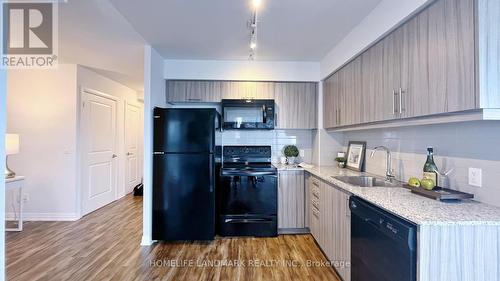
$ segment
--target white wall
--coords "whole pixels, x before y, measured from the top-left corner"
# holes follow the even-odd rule
[[[76,108],[77,104],[76,65],[59,65],[59,69],[51,70],[9,70],[7,82],[8,93],[7,102],[7,132],[20,134],[20,154],[9,156],[9,164],[12,170],[26,178],[23,192],[29,195],[30,200],[24,204],[25,218],[30,219],[77,219],[77,213],[75,201],[76,193],[77,160],[76,155]]]
[[[144,100],[144,180],[143,203],[143,235],[141,245],[152,245],[152,167],[153,139],[153,108],[156,106],[165,106],[165,81],[163,76],[164,66],[163,59],[156,50],[150,46],[146,45],[144,49]]]
[[[384,0],[374,9],[339,43],[321,60],[321,79],[323,79],[340,67],[346,62],[361,52],[388,33],[399,24],[422,8],[426,4],[435,0]]]
[[[255,61],[225,61],[203,60],[165,60],[164,71],[164,75],[165,79],[183,79],[216,80],[242,80],[265,81],[320,81],[320,66],[318,62],[287,62]]]
[[[29,196],[29,200],[24,206],[26,220],[74,220],[80,218],[80,201],[78,183],[78,122],[79,86],[88,88],[109,94],[119,98],[118,108],[119,148],[119,155],[124,161],[123,118],[124,99],[136,99],[136,92],[118,83],[81,66],[74,65],[60,64],[56,70],[9,70],[7,85],[8,89],[7,111],[8,133],[20,133],[20,154],[9,157],[9,163],[12,169],[20,175],[26,176],[25,188],[23,192]],[[124,163],[120,163],[119,172],[119,196],[124,195]],[[9,202],[15,198],[7,198]]]

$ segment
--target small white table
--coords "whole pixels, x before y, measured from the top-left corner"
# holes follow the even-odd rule
[[[16,176],[13,178],[5,179],[5,188],[6,192],[9,191],[18,191],[19,208],[18,223],[17,228],[7,228],[4,230],[9,231],[22,231],[23,225],[23,205],[22,190],[24,183],[25,176]],[[15,214],[15,210],[14,208],[14,212]]]

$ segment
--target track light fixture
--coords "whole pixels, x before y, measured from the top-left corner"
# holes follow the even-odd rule
[[[250,30],[250,45],[249,43],[250,49],[249,60],[254,60],[255,56],[255,52],[257,47],[257,23],[258,23],[257,19],[257,15],[258,9],[261,5],[262,0],[252,0],[252,2],[254,9],[252,17],[248,22],[248,27]]]

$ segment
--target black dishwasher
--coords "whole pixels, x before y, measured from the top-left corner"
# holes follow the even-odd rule
[[[356,196],[352,196],[349,203],[351,214],[351,281],[416,281],[416,244],[417,226],[414,224],[385,211],[378,207]]]

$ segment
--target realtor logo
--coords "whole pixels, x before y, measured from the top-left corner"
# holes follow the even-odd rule
[[[24,2],[11,2],[3,3],[3,18],[2,22],[3,28],[3,40],[2,68],[39,68],[54,67],[57,59],[55,52],[55,15],[55,3]]]

